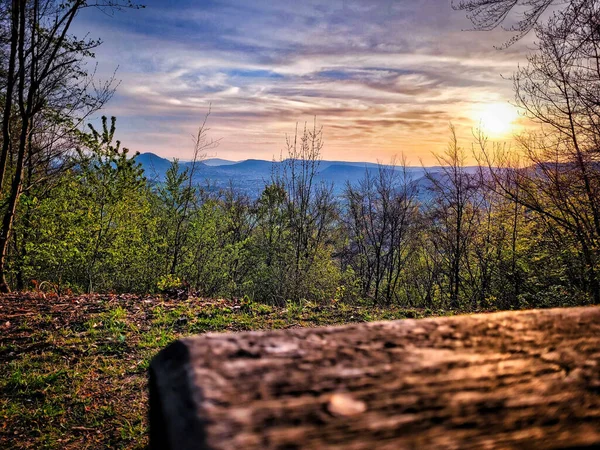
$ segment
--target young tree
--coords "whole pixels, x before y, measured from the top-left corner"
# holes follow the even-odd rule
[[[295,301],[307,294],[306,289],[307,275],[317,256],[326,242],[337,214],[337,207],[333,194],[333,186],[323,181],[317,181],[321,158],[321,151],[323,147],[322,128],[317,128],[316,118],[312,129],[308,129],[305,123],[303,133],[299,136],[297,128],[294,138],[286,138],[287,158],[284,162],[284,168],[280,179],[275,181],[286,191],[285,202],[289,233],[293,248],[293,263],[291,295]]]
[[[165,266],[163,270],[165,274],[175,275],[180,265],[185,246],[189,237],[188,228],[197,207],[197,190],[192,181],[193,174],[188,167],[182,169],[178,159],[174,159],[166,173],[164,182],[159,184],[155,190],[159,202],[157,214],[160,219],[159,227],[164,240]]]
[[[175,276],[184,258],[184,254],[189,250],[190,224],[198,208],[199,199],[199,190],[196,184],[198,172],[202,161],[206,156],[207,151],[216,147],[219,142],[208,137],[207,121],[211,113],[210,108],[197,132],[193,137],[193,148],[191,160],[183,170],[178,160],[174,160],[166,175],[166,181],[158,187],[157,192],[161,205],[162,226],[166,240],[166,250],[169,258],[165,272]]]
[[[287,273],[292,247],[289,237],[288,220],[286,205],[287,194],[285,189],[277,180],[273,180],[265,188],[255,203],[254,212],[256,220],[251,243],[251,263],[252,269],[250,275],[252,287],[250,294],[252,298],[258,298],[269,303],[276,304],[285,302],[288,289]]]
[[[88,292],[92,292],[101,271],[99,267],[105,269],[107,259],[121,256],[132,243],[127,241],[131,234],[141,231],[141,224],[136,224],[131,229],[129,219],[137,216],[140,207],[139,200],[143,195],[147,183],[141,166],[135,159],[139,152],[130,157],[128,148],[122,148],[119,140],[113,143],[116,120],[113,116],[109,127],[106,117],[102,117],[102,131],[98,132],[90,125],[91,133],[82,134],[81,139],[85,146],[83,149],[78,149],[77,163],[81,193],[81,207],[87,239],[83,240],[81,250],[85,260],[85,270],[88,282]],[[115,245],[120,242],[125,245]]]

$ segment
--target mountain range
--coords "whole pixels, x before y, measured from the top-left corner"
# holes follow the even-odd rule
[[[218,158],[212,158],[197,162],[195,167],[194,182],[201,184],[207,182],[216,189],[232,186],[253,198],[258,197],[266,184],[270,182],[272,175],[282,171],[285,161],[271,161],[252,159],[237,162]],[[347,183],[356,184],[365,176],[366,171],[373,172],[378,170],[379,165],[375,163],[363,162],[329,161],[320,161],[315,181],[319,182],[332,183],[335,195],[341,195]],[[171,160],[164,158],[152,153],[142,153],[136,159],[141,164],[149,181],[159,183],[165,180],[166,173],[171,165]],[[429,184],[425,177],[425,172],[435,173],[439,168],[432,167],[428,168],[412,166],[407,168],[407,172],[413,181],[423,188]],[[191,167],[192,162],[180,161],[180,170]]]

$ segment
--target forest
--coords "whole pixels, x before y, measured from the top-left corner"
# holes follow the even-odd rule
[[[64,2],[38,1],[2,2],[1,59],[3,116],[0,173],[2,228],[0,235],[0,286],[4,292],[37,289],[61,294],[90,292],[121,293],[189,292],[201,297],[238,298],[279,306],[292,302],[340,302],[471,311],[599,303],[600,171],[598,161],[600,62],[597,2],[574,1],[542,25],[535,25],[536,15],[520,25],[523,33],[533,26],[539,48],[528,56],[528,64],[514,72],[515,101],[524,115],[539,125],[510,145],[493,142],[480,130],[474,130],[472,140],[461,143],[450,126],[446,151],[435,155],[441,169],[427,171],[426,196],[419,196],[400,150],[398,159],[366,173],[361,182],[347,185],[342,195],[334,195],[329,184],[315,181],[326,133],[316,122],[298,125],[282,142],[284,162],[255,201],[232,188],[216,190],[194,180],[195,167],[218,142],[211,136],[209,111],[188,151],[193,162],[184,169],[174,160],[163,183],[149,182],[132,152],[114,138],[117,119],[103,117],[100,130],[86,124],[90,116],[106,106],[117,87],[113,79],[99,84],[86,64],[100,42],[71,36],[68,29],[80,10],[94,5],[79,1]],[[481,29],[493,24],[495,10],[472,17]],[[129,2],[107,2],[102,8],[114,10],[139,7]],[[458,5],[474,14],[477,1]],[[467,163],[474,159],[479,163],[476,171]]]
[[[286,154],[284,170],[276,174],[255,202],[232,189],[217,192],[194,182],[194,165],[182,171],[175,159],[164,183],[149,183],[132,153],[113,138],[117,120],[104,117],[101,130],[82,127],[89,116],[105,105],[115,90],[111,81],[98,87],[84,64],[98,42],[77,40],[68,35],[69,25],[84,2],[71,2],[68,6],[35,1],[14,10],[6,1],[2,13],[3,134],[0,166],[3,221],[0,237],[0,272],[2,290],[46,289],[61,292],[151,292],[184,289],[205,297],[244,298],[275,305],[308,300],[317,302],[338,301],[464,310],[503,309],[600,302],[599,267],[600,212],[598,150],[598,86],[598,5],[594,2],[574,2],[545,26],[535,28],[540,47],[514,75],[516,102],[526,115],[543,126],[540,132],[524,134],[511,147],[497,145],[476,129],[472,142],[459,142],[451,128],[447,150],[436,157],[442,170],[428,173],[427,200],[420,202],[403,160],[380,166],[376,174],[367,171],[361,183],[347,186],[342,197],[334,196],[330,185],[314,182],[323,148],[323,131],[316,123],[302,126],[282,141]],[[209,135],[208,114],[189,150],[198,163],[215,144]],[[466,170],[467,160],[476,157],[480,170]],[[134,7],[128,4],[109,3],[110,8]]]

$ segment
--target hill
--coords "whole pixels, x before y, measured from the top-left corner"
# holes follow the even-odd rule
[[[202,161],[204,165],[211,166],[222,166],[236,164],[236,162],[219,158],[210,158]]]
[[[161,157],[153,153],[142,153],[137,157],[137,161],[141,164],[144,169],[146,176],[148,179],[160,181],[164,180],[166,172],[172,163],[167,159]]]
[[[194,178],[196,182],[201,184],[209,180],[214,188],[224,188],[231,185],[253,198],[257,197],[268,182],[272,179],[273,175],[283,171],[286,161],[271,161],[256,159],[250,159],[238,162],[215,158],[211,158],[196,165]],[[364,177],[366,171],[370,171],[374,177],[379,166],[377,163],[364,162],[326,161],[320,162],[316,180],[320,182],[331,183],[336,195],[341,195],[347,183],[356,184]],[[156,155],[152,153],[143,153],[137,158],[144,169],[149,180],[160,182],[164,181],[165,175],[171,163],[168,159]],[[424,171],[423,167],[410,167],[406,170],[414,181],[423,177]],[[191,162],[180,162],[181,171],[191,166]]]

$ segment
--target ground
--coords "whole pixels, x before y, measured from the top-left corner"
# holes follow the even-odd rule
[[[185,301],[127,295],[95,295],[60,297],[39,292],[0,296],[0,448],[52,448],[71,449],[104,448],[143,449],[148,444],[147,421],[147,368],[150,360],[162,347],[181,336],[210,332],[293,328],[444,314],[443,311],[415,310],[392,308],[381,309],[370,306],[350,306],[334,302],[325,306],[306,303],[277,308],[245,301],[213,300],[194,298]]]

